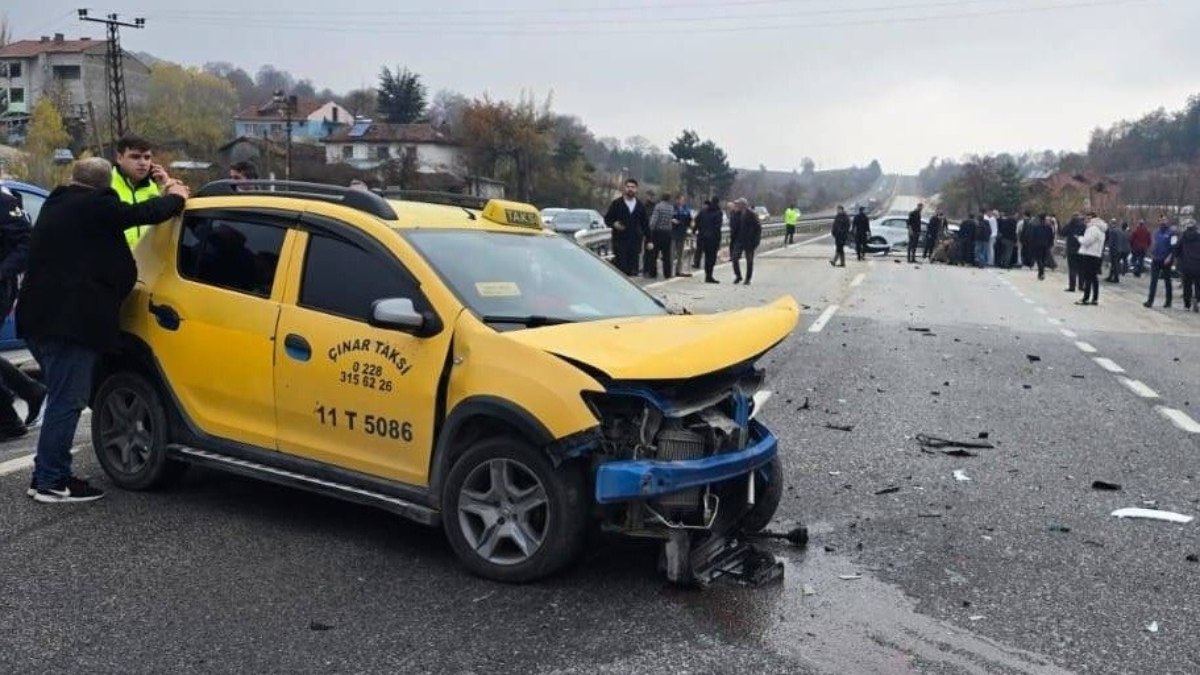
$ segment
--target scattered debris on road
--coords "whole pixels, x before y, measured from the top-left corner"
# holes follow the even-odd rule
[[[853,580],[857,580],[862,579],[862,574],[845,574],[843,575],[839,575],[839,579],[848,581]]]
[[[333,629],[333,626],[331,625],[316,621],[312,621],[309,626],[310,630],[315,631],[328,631]]]
[[[979,449],[993,449],[996,447],[990,443],[984,442],[959,441],[932,436],[925,434],[917,434],[916,439],[920,445],[926,448],[934,448],[936,449],[954,447],[958,448]]]
[[[1026,357],[1030,363],[1039,362],[1042,360],[1040,356],[1028,354],[1027,353]]]
[[[1124,508],[1113,511],[1111,515],[1118,518],[1136,518],[1147,519],[1184,524],[1190,523],[1195,517],[1168,511],[1133,507],[1135,508]]]
[[[830,423],[825,423],[824,427],[830,429],[846,432],[852,432],[854,427],[851,425],[837,425]]]
[[[1200,555],[1194,554],[1189,554],[1184,558],[1189,562],[1196,563],[1200,563]]]
[[[876,495],[882,495],[895,493],[900,491],[900,486],[893,486],[885,488],[879,490],[874,493]]]
[[[969,482],[973,480],[966,474],[964,470],[953,470],[953,476],[956,481],[963,482]]]
[[[800,411],[810,410],[810,405],[809,398],[806,396],[802,405],[801,405],[795,410]]]
[[[1159,632],[1159,625],[1157,621],[1153,621],[1145,627],[1146,632],[1155,633]]]
[[[817,593],[816,589],[812,586],[808,584],[803,584],[802,589],[802,596],[811,596]]]
[[[974,622],[982,620],[985,618],[983,615],[974,615],[969,617],[968,617],[970,621]]]
[[[931,332],[931,328],[919,327],[908,327],[908,331],[914,332],[927,333]]]
[[[1055,532],[1067,533],[1071,532],[1071,528],[1067,526],[1057,523],[1051,523],[1047,526],[1048,531]]]
[[[1112,491],[1119,491],[1123,488],[1120,484],[1099,480],[1094,480],[1091,486],[1094,490]]]
[[[809,532],[806,526],[801,525],[794,527],[785,533],[765,530],[755,533],[746,533],[747,538],[766,538],[786,540],[794,546],[801,547],[805,547],[809,540]]]

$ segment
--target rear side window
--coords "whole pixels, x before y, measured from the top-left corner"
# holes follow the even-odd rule
[[[180,240],[178,263],[180,275],[195,282],[266,298],[270,296],[286,231],[284,227],[258,222],[192,216],[185,219]]]
[[[314,233],[310,235],[306,252],[299,304],[303,307],[365,322],[369,320],[373,303],[379,299],[402,297],[410,298],[419,309],[422,305],[418,288],[398,262],[378,251],[369,251],[342,239]]]

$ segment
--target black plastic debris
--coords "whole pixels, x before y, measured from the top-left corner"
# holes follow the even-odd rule
[[[841,431],[846,432],[852,432],[854,427],[851,425],[837,425],[829,423],[825,423],[824,427],[829,429]]]
[[[1040,356],[1029,354],[1026,355],[1027,359],[1031,362],[1038,362],[1042,360]]]
[[[1083,375],[1079,374],[1074,374],[1070,376],[1075,379],[1085,379],[1087,378]]]
[[[932,436],[925,434],[917,434],[916,439],[923,447],[932,448],[950,448],[948,447],[975,449],[993,449],[996,447],[990,443],[984,442],[960,441]]]
[[[805,396],[803,404],[799,406],[796,410],[801,411],[810,410],[810,405],[809,398]]]
[[[316,621],[312,621],[309,626],[310,630],[315,631],[328,631],[333,629],[333,626],[331,625]]]
[[[876,495],[883,495],[895,493],[900,491],[900,486],[893,486],[885,488],[879,490],[874,493]]]
[[[1060,524],[1056,523],[1052,523],[1048,525],[1047,529],[1052,532],[1056,532],[1067,533],[1071,532],[1071,528],[1067,526]]]
[[[746,538],[765,538],[786,540],[794,546],[801,547],[805,547],[809,540],[809,534],[807,526],[797,526],[786,532],[778,532],[766,530],[754,533],[745,533]]]
[[[1189,562],[1196,563],[1200,563],[1200,557],[1196,554],[1188,554],[1185,559]]]
[[[907,330],[911,332],[929,333],[931,330],[930,328],[920,327],[908,327]]]
[[[1094,490],[1114,491],[1118,491],[1123,488],[1120,484],[1099,480],[1094,480],[1091,486]]]
[[[1032,385],[1027,384],[1023,384],[1022,387],[1026,390],[1030,390],[1032,389]]]
[[[967,450],[959,448],[954,449],[946,449],[942,450],[943,454],[950,456],[961,457],[974,457],[978,456],[977,453],[973,453]]]
[[[943,514],[937,513],[919,513],[918,516],[920,518],[939,518],[943,517]]]
[[[985,431],[986,432],[981,432],[979,433],[977,438],[982,440],[986,440],[990,438],[990,433]]]
[[[1104,543],[1092,540],[1085,540],[1082,542],[1086,545],[1098,548],[1104,548]]]

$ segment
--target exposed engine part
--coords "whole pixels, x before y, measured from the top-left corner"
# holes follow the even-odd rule
[[[668,461],[700,458],[706,456],[706,442],[704,436],[696,432],[680,428],[664,428],[655,439],[656,459]],[[700,488],[691,488],[686,490],[667,495],[657,500],[657,505],[669,514],[680,510],[693,511],[700,505]]]
[[[720,511],[720,500],[718,496],[710,491],[706,491],[704,495],[704,512],[702,524],[690,525],[680,522],[673,522],[653,508],[650,504],[645,504],[644,507],[654,519],[671,530],[710,530]]]
[[[783,563],[770,553],[757,547],[740,537],[722,534],[701,535],[679,530],[672,530],[663,546],[662,558],[668,580],[675,584],[703,588],[715,581],[722,578],[746,585],[756,586],[782,579],[784,572]]]

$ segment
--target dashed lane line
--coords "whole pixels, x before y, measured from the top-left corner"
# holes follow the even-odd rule
[[[1023,297],[1022,299],[1028,304],[1032,304],[1031,305],[1035,304],[1035,301],[1027,297]]]
[[[1140,397],[1145,398],[1159,398],[1158,393],[1140,381],[1131,379],[1126,377],[1118,377],[1117,379],[1127,388]]]
[[[1078,334],[1071,330],[1065,328],[1061,328],[1060,333],[1066,338],[1074,340],[1074,339],[1078,338]]]
[[[0,476],[4,476],[32,468],[34,464],[35,453],[0,462]],[[71,449],[72,454],[78,453],[84,446],[76,446]]]
[[[1164,417],[1170,421],[1177,427],[1182,430],[1189,433],[1200,433],[1200,424],[1193,419],[1184,411],[1163,406],[1156,406],[1156,410]]]
[[[1083,352],[1086,353],[1097,353],[1098,350],[1093,346],[1087,342],[1077,341],[1074,345]]]
[[[1114,373],[1121,374],[1127,371],[1110,359],[1102,357],[1093,359],[1096,363],[1109,372]]]
[[[808,332],[813,333],[817,333],[821,331],[833,316],[839,308],[839,306],[835,304],[826,308],[813,324],[809,327]]]
[[[856,287],[862,283],[865,279],[865,273],[860,273],[853,279],[849,285],[851,287]]]
[[[1048,315],[1049,311],[1044,308],[1040,307],[1038,307],[1034,310],[1038,313],[1042,315]]]

